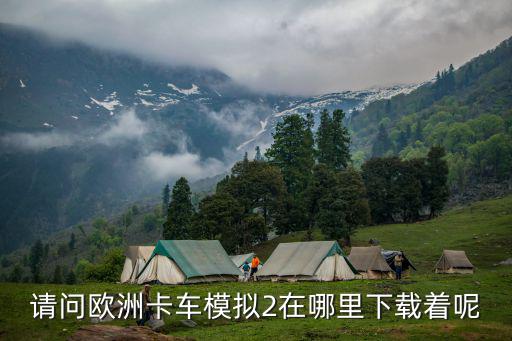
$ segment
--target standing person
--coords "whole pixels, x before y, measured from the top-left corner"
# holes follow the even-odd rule
[[[397,253],[394,258],[394,264],[395,268],[396,280],[401,280],[402,270],[403,255],[402,251],[401,251]]]
[[[254,281],[256,281],[257,280],[256,275],[257,270],[258,272],[258,267],[260,263],[260,261],[256,254],[255,254],[252,260],[251,265],[251,269],[250,276],[253,277]]]
[[[150,288],[151,288],[149,284],[145,284],[142,291],[142,306],[143,314],[142,319],[137,321],[137,325],[142,326],[144,326],[145,323],[150,320],[152,313],[150,306],[148,306],[148,303],[150,303]]]
[[[250,277],[250,273],[251,267],[247,261],[245,261],[242,267],[243,273],[244,271],[243,281],[246,282],[248,281]]]

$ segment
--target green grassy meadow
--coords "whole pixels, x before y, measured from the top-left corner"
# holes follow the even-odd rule
[[[165,333],[202,340],[216,339],[223,340],[316,340],[339,339],[430,339],[434,337],[464,340],[489,339],[499,340],[510,339],[512,334],[512,266],[494,266],[498,262],[512,257],[512,196],[504,198],[475,203],[468,207],[452,209],[437,219],[413,224],[375,226],[359,229],[353,239],[353,245],[366,245],[370,238],[377,238],[385,249],[403,249],[419,270],[402,281],[382,280],[357,280],[345,282],[255,283],[225,283],[179,286],[153,286],[153,302],[157,291],[172,297],[173,304],[177,303],[176,297],[186,292],[203,297],[209,292],[225,292],[233,296],[237,293],[257,293],[261,299],[264,295],[280,296],[291,292],[296,295],[355,293],[362,293],[364,319],[315,319],[311,317],[283,320],[277,309],[278,317],[244,320],[208,320],[204,314],[194,319],[199,325],[193,329],[181,325],[182,316],[172,315],[166,319]],[[138,292],[140,286],[102,283],[92,283],[80,285],[20,284],[2,283],[0,287],[0,339],[12,340],[25,339],[65,339],[89,320],[79,321],[72,319],[36,320],[32,319],[32,293],[99,293]],[[418,320],[403,320],[394,314],[394,303],[391,311],[384,311],[381,321],[376,319],[376,305],[374,299],[364,298],[367,293],[386,293],[415,292],[422,297],[431,292],[437,293],[444,292],[450,294],[476,293],[480,295],[480,318],[475,320],[461,320],[454,316],[452,306],[448,320],[430,320],[425,316]],[[443,249],[463,249],[476,267],[475,275],[438,275],[431,272]],[[265,259],[278,242],[301,240],[304,233],[296,233],[259,245],[256,251]],[[118,325],[134,325],[134,320],[120,320],[111,323]],[[268,306],[267,301],[260,301],[259,310],[260,314]],[[321,235],[315,231],[315,238],[320,239]],[[306,299],[304,313],[308,315]]]

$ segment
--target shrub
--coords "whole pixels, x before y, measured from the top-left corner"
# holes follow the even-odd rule
[[[100,262],[96,264],[91,264],[85,265],[85,274],[84,278],[86,281],[105,282],[114,282],[118,281],[123,267],[125,258],[123,250],[120,248],[113,248],[107,252]]]

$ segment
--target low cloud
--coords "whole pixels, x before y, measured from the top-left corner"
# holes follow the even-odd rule
[[[98,133],[92,134],[92,136],[96,135],[96,137],[91,138],[90,134],[72,134],[61,132],[56,129],[48,132],[26,133],[28,132],[14,133],[8,133],[0,137],[0,141],[4,147],[11,149],[36,152],[58,147],[65,147],[74,145],[78,143],[91,145],[99,143],[111,146],[123,142],[133,140],[142,140],[145,134],[150,130],[149,123],[138,118],[133,109],[123,112],[115,119],[114,123],[110,125],[104,130]]]
[[[223,160],[212,158],[203,159],[198,152],[193,151],[193,144],[190,139],[183,131],[168,128],[162,129],[161,125],[151,119],[142,120],[132,108],[118,115],[110,125],[98,131],[72,135],[54,130],[49,132],[29,133],[10,133],[0,137],[0,142],[5,150],[16,151],[39,152],[52,148],[80,146],[80,148],[97,145],[104,145],[114,152],[116,147],[128,143],[132,143],[135,157],[129,164],[134,167],[143,183],[166,182],[181,176],[186,176],[191,181],[216,175],[225,171],[234,162],[241,158],[240,151],[235,151],[229,148],[225,148]],[[209,112],[210,118],[221,128],[227,130],[232,138],[238,138],[253,134],[258,128],[259,123],[255,113],[257,108],[238,106],[218,112]],[[88,149],[79,149],[85,151]]]
[[[457,66],[478,54],[492,47],[512,34],[512,2],[508,0],[459,0],[425,1],[410,0],[396,1],[377,0],[359,1],[353,0],[331,1],[247,1],[225,0],[214,1],[112,0],[1,0],[0,5],[0,21],[27,26],[43,31],[54,37],[77,40],[103,48],[127,51],[145,58],[174,64],[217,68],[239,82],[261,91],[312,94],[390,84],[420,82],[431,78],[435,72],[451,63]]]
[[[3,145],[8,148],[27,151],[41,151],[52,148],[70,146],[76,142],[76,138],[64,133],[60,133],[55,131],[50,132],[32,133],[10,133],[3,136],[0,139]]]
[[[224,163],[216,159],[210,158],[202,161],[199,155],[188,152],[182,152],[170,155],[159,152],[153,152],[142,158],[141,163],[142,170],[149,172],[154,179],[160,181],[167,181],[170,179],[184,176],[191,180],[195,180],[216,175],[224,171],[227,167]]]
[[[265,120],[267,114],[273,110],[265,106],[252,103],[238,102],[223,107],[218,111],[214,111],[205,109],[204,112],[207,118],[213,122],[219,128],[229,133],[231,137],[246,139],[255,136],[262,129],[262,125]],[[262,119],[259,117],[265,117]]]
[[[98,141],[107,145],[114,144],[121,141],[134,140],[141,139],[148,131],[148,124],[138,118],[134,110],[133,109],[129,109],[118,116],[115,123],[112,125],[105,131],[98,136]]]

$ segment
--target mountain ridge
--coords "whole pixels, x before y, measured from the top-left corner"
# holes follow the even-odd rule
[[[322,109],[342,108],[348,112],[368,101],[370,96],[378,96],[379,91],[343,92],[309,98],[305,97],[256,93],[233,81],[225,74],[216,70],[157,64],[121,53],[97,49],[78,42],[56,42],[43,35],[24,28],[0,24],[0,152],[0,185],[4,189],[0,204],[0,229],[4,235],[0,248],[6,251],[52,232],[98,215],[109,216],[130,203],[149,197],[156,197],[166,182],[172,182],[178,175],[188,175],[192,181],[221,174],[247,151],[252,152],[256,144],[266,145],[271,139],[271,133],[282,111],[291,109],[301,113],[314,108],[316,114]]]

